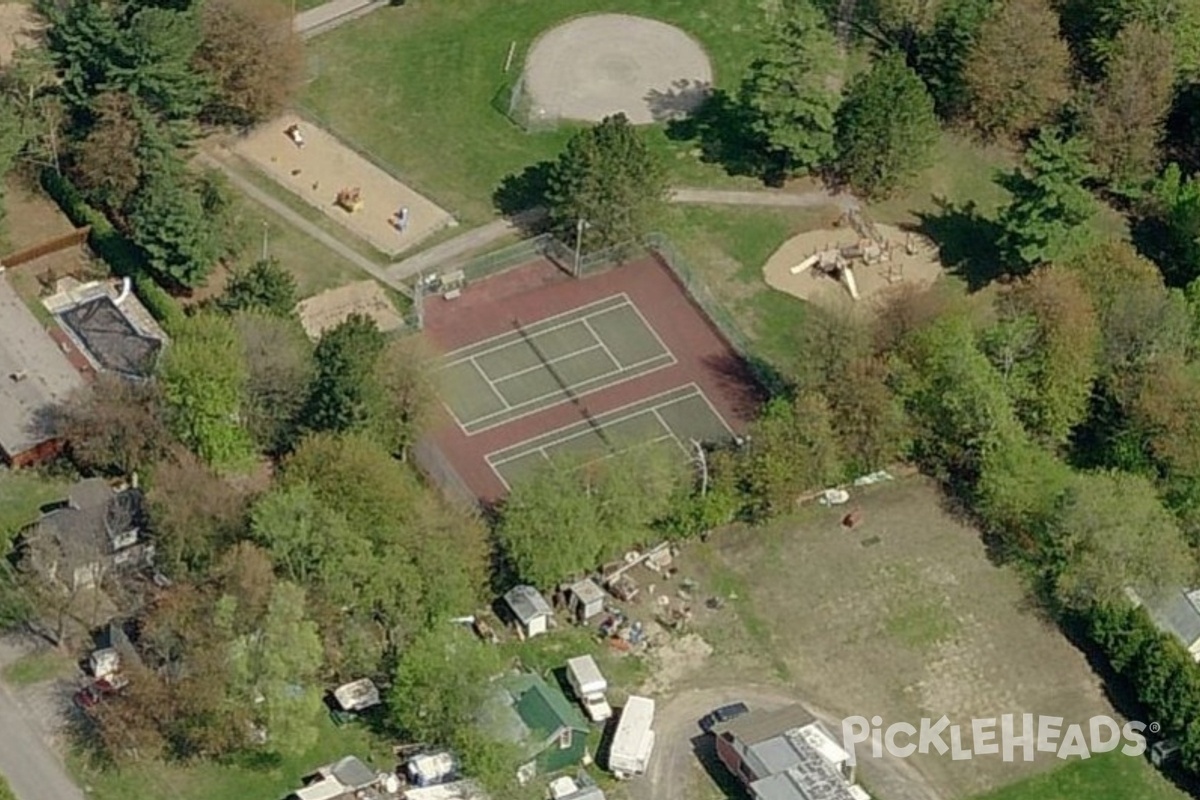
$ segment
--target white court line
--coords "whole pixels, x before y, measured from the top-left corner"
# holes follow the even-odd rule
[[[470,362],[481,378],[488,384],[489,388],[505,407],[505,411],[512,407],[507,401],[497,390],[494,383],[490,380],[486,374],[473,358]]]
[[[567,359],[575,357],[582,354],[596,350],[602,347],[603,343],[597,343],[555,358],[546,360],[540,363],[513,373],[507,375],[494,381],[494,385],[519,377],[540,369],[544,369],[545,365],[551,365]]]
[[[701,391],[697,384],[689,383],[641,400],[630,403],[599,416],[603,418],[598,422],[602,428],[631,419],[661,407],[692,398]],[[558,430],[562,431],[582,425],[581,431],[553,439],[548,443],[535,449],[542,450],[546,447],[560,444],[594,432],[592,426],[585,422],[570,424]],[[618,416],[609,416],[655,400],[684,389],[692,389],[689,393],[683,394],[676,398]],[[494,466],[503,464],[523,457],[534,450],[527,451],[495,461],[492,460],[492,453],[485,457],[489,464]],[[530,437],[535,439],[550,435],[558,431],[552,431],[540,436]],[[672,430],[669,426],[665,425],[659,416],[660,423],[668,431]]]
[[[470,363],[475,370],[486,384],[495,397],[505,406],[505,411],[512,408],[505,399],[496,389],[494,384],[473,359],[467,359],[458,363]],[[464,436],[470,436],[464,424],[449,403],[443,400],[442,405],[449,414]],[[503,411],[494,413],[505,413]]]
[[[667,347],[657,332],[644,316],[636,304],[630,301],[629,304],[637,315],[644,326],[654,337],[662,351],[669,354],[674,358],[673,351]]]
[[[643,366],[664,358],[662,354],[623,368],[598,375],[569,388],[572,394],[577,398],[581,398],[673,366],[677,363],[672,354],[667,353],[668,361],[654,368],[633,374],[619,380],[609,381],[583,391],[578,391],[577,386],[581,386],[616,375],[634,371]],[[558,389],[549,393],[536,397],[513,406],[509,410],[517,409],[543,400],[550,397],[561,396],[562,400],[546,405],[540,406],[516,416],[506,418],[494,424],[474,430],[470,435],[475,435],[543,411],[551,409],[570,401],[572,397]],[[488,420],[508,412],[495,412],[467,423],[472,427],[479,422]]]
[[[623,368],[622,364],[613,354],[603,339],[596,332],[585,318],[582,322],[590,333],[596,340],[613,363],[619,369]]]
[[[529,336],[537,336],[576,324],[590,316],[609,310],[632,304],[628,296],[622,292],[607,297],[540,320],[523,327]],[[463,359],[482,356],[506,348],[523,341],[519,331],[509,331],[459,348],[443,357],[452,361],[442,365],[443,369]],[[622,301],[599,312],[589,312],[568,321],[547,327],[539,327],[544,323],[571,315],[577,315],[584,310],[604,303],[608,303],[618,298]],[[487,348],[482,351],[465,356],[458,356],[458,354],[501,339],[505,339],[516,335],[517,339]],[[532,332],[527,332],[530,327],[537,329]]]

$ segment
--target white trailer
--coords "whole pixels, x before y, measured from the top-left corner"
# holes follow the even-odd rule
[[[621,712],[620,718],[613,738],[608,761],[609,770],[617,778],[624,779],[641,774],[646,771],[654,747],[655,733],[652,728],[655,709],[655,702],[651,699],[638,696],[630,696]]]
[[[568,681],[588,716],[594,722],[604,722],[612,716],[612,710],[606,698],[607,682],[592,656],[585,655],[569,659],[566,668]]]

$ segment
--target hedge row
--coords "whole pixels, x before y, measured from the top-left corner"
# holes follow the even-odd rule
[[[41,172],[41,183],[46,192],[55,200],[66,215],[77,227],[90,226],[89,245],[109,266],[116,275],[131,278],[136,293],[143,304],[169,333],[185,313],[173,297],[155,282],[147,270],[144,256],[139,248],[114,227],[104,214],[88,204],[79,191],[66,177],[50,168]]]

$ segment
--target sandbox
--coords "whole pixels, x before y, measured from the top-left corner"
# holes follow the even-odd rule
[[[450,214],[344,144],[331,133],[296,116],[287,115],[261,126],[234,144],[233,151],[247,159],[278,183],[317,208],[383,253],[393,256],[410,249],[442,228],[456,224]],[[359,199],[358,209],[352,212],[337,203],[339,192],[356,189]],[[395,219],[402,208],[408,208],[408,220],[402,232]],[[299,131],[301,146],[288,132]]]

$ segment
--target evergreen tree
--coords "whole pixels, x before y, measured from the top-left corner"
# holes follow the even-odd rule
[[[1012,200],[1001,212],[999,221],[1002,231],[1000,242],[1011,265],[1024,268],[1069,257],[1081,251],[1091,240],[1087,224],[1099,210],[1098,203],[1082,183],[1095,173],[1087,158],[1088,144],[1079,138],[1062,138],[1058,131],[1046,128],[1031,144],[1025,156],[1025,166],[1000,176],[997,181],[1012,194]]]
[[[944,120],[960,117],[968,111],[971,101],[971,93],[965,77],[965,65],[984,24],[992,10],[995,0],[949,0],[940,6],[932,28],[918,37],[912,64],[925,83],[934,101],[937,112]]]
[[[231,313],[237,311],[258,311],[280,317],[290,317],[294,314],[297,301],[297,285],[294,276],[273,259],[258,260],[247,269],[236,271],[231,275],[219,304],[222,309]]]
[[[784,17],[776,23],[765,44],[765,54],[754,61],[742,88],[742,100],[752,116],[752,131],[763,145],[771,173],[782,175],[814,171],[831,161],[835,151],[835,114],[839,98],[826,84],[827,72],[838,60],[835,40],[825,27],[822,14],[803,0],[789,6]]]
[[[130,221],[134,240],[146,253],[150,265],[164,281],[185,287],[193,287],[201,284],[214,267],[222,252],[222,246],[214,226],[217,219],[211,206],[185,165],[175,153],[167,151],[147,163],[143,182],[132,202]]]
[[[853,81],[837,117],[839,148],[837,168],[844,180],[857,190],[869,196],[884,196],[902,185],[904,181],[927,165],[938,136],[938,125],[932,100],[920,79],[905,63],[901,55],[893,53],[885,56]]]
[[[666,175],[662,165],[648,147],[643,136],[632,126],[624,114],[617,114],[573,136],[551,170],[547,199],[552,227],[566,240],[573,242],[581,227],[583,244],[589,249],[627,243],[640,238],[650,231],[665,206],[667,195]]]
[[[339,325],[323,334],[315,352],[316,372],[304,417],[305,424],[310,430],[342,432],[361,430],[369,423],[375,385],[372,375],[387,342],[373,320],[363,315],[353,314]]]

